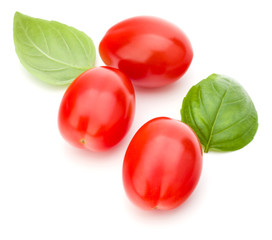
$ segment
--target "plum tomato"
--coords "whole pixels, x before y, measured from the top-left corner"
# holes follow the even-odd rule
[[[143,125],[136,133],[132,139],[128,147],[124,158],[123,167],[123,182],[125,190],[130,200],[139,207],[146,210],[156,209],[165,210],[176,208],[188,198],[195,188],[199,180],[202,169],[202,149],[199,140],[193,130],[187,125],[177,120],[164,117],[160,117],[151,120]]]
[[[193,56],[193,52],[190,41],[182,30],[173,24],[160,18],[147,16],[138,16],[121,21],[109,29],[101,41],[99,47],[99,52],[102,59],[106,65],[118,68],[124,72],[133,82],[134,86],[149,87],[160,87],[171,83],[181,78],[190,66]]]
[[[94,151],[103,151],[117,144],[124,136],[128,130],[133,120],[135,109],[135,95],[133,85],[127,76],[119,70],[111,67],[97,67],[86,71],[77,77],[67,89],[60,104],[58,119],[58,124],[60,132],[64,138],[73,145],[80,148],[85,148]]]

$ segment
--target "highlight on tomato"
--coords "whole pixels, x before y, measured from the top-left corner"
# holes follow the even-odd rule
[[[135,95],[133,85],[127,76],[119,70],[111,67],[96,67],[86,71],[77,77],[68,88],[64,95],[60,105],[58,117],[58,124],[61,135],[70,143],[76,147],[88,149],[92,151],[104,151],[114,146],[124,137],[132,123],[134,117],[135,107]]]
[[[99,52],[102,59],[106,65],[118,68],[122,71],[132,80],[134,85],[144,87],[160,87],[176,81],[182,77],[190,66],[193,56],[193,52],[191,44],[188,38],[182,30],[175,25],[167,21],[160,18],[148,16],[138,16],[121,21],[109,29],[101,41],[99,47]]]
[[[123,167],[123,184],[128,197],[134,204],[143,209],[148,210],[156,209],[167,210],[175,208],[182,204],[191,194],[197,185],[202,171],[202,157],[203,159],[202,149],[199,140],[193,130],[187,125],[177,120],[164,117],[160,117],[151,120],[144,124],[136,133],[132,139],[128,147],[124,158]]]

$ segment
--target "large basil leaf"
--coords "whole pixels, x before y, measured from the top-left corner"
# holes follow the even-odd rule
[[[204,147],[204,151],[207,152],[211,149],[218,151],[231,151],[243,148],[246,145],[253,139],[258,127],[258,118],[256,110],[250,97],[241,85],[232,79],[223,75],[212,74],[208,78],[203,80],[191,88],[182,103],[181,115],[182,121],[189,125],[196,133]]]
[[[62,85],[70,83],[81,73],[94,66],[96,55],[94,44],[90,38],[84,33],[74,28],[55,21],[49,21],[31,17],[16,12],[14,16],[13,34],[16,53],[24,67],[31,73],[39,79],[55,85]]]

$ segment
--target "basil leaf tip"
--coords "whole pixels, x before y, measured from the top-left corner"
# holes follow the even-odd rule
[[[92,40],[84,33],[74,28],[58,22],[45,20],[28,16],[18,12],[16,12],[14,16],[13,27],[13,35],[15,50],[20,61],[25,68],[38,79],[54,85],[63,85],[71,83],[78,75],[90,68],[94,67],[96,56],[95,48]]]
[[[256,133],[258,126],[258,116],[254,105],[250,97],[243,87],[237,82],[231,78],[223,75],[215,74],[211,74],[208,78],[201,81],[191,88],[183,100],[181,111],[181,117],[182,121],[190,126],[194,130],[203,146],[206,153],[210,150],[219,151],[234,151],[242,148],[252,141]]]

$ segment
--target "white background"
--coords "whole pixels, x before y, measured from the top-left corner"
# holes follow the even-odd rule
[[[261,0],[255,1],[228,0],[154,1],[143,0],[133,1],[90,1],[65,1],[49,0],[45,1],[9,0],[1,4],[0,17],[1,30],[0,59],[1,63],[0,109],[0,240],[25,239],[29,240],[90,239],[214,239],[272,239],[272,159],[271,154],[272,116],[271,112],[272,52],[272,18],[270,1]],[[13,16],[16,10],[30,16],[59,21],[83,31],[92,38],[97,48],[105,32],[114,24],[126,18],[138,15],[151,15],[163,18],[179,26],[190,38],[194,51],[194,57],[191,67],[181,80],[170,86],[155,90],[136,90],[137,108],[133,124],[129,132],[120,144],[110,151],[103,153],[93,153],[77,149],[69,145],[60,136],[57,125],[58,108],[65,88],[53,87],[41,82],[30,75],[21,65],[15,53],[12,34]],[[212,73],[217,73],[231,76],[241,83],[251,96],[259,115],[259,129],[253,141],[241,150],[228,153],[209,153],[204,155],[204,164],[201,179],[196,189],[187,202],[177,209],[168,212],[154,211],[142,211],[130,203],[123,189],[121,172],[124,153],[129,142],[136,130],[144,123],[154,117],[165,116],[180,119],[179,111],[183,99],[189,88]],[[103,65],[98,55],[97,65]]]

